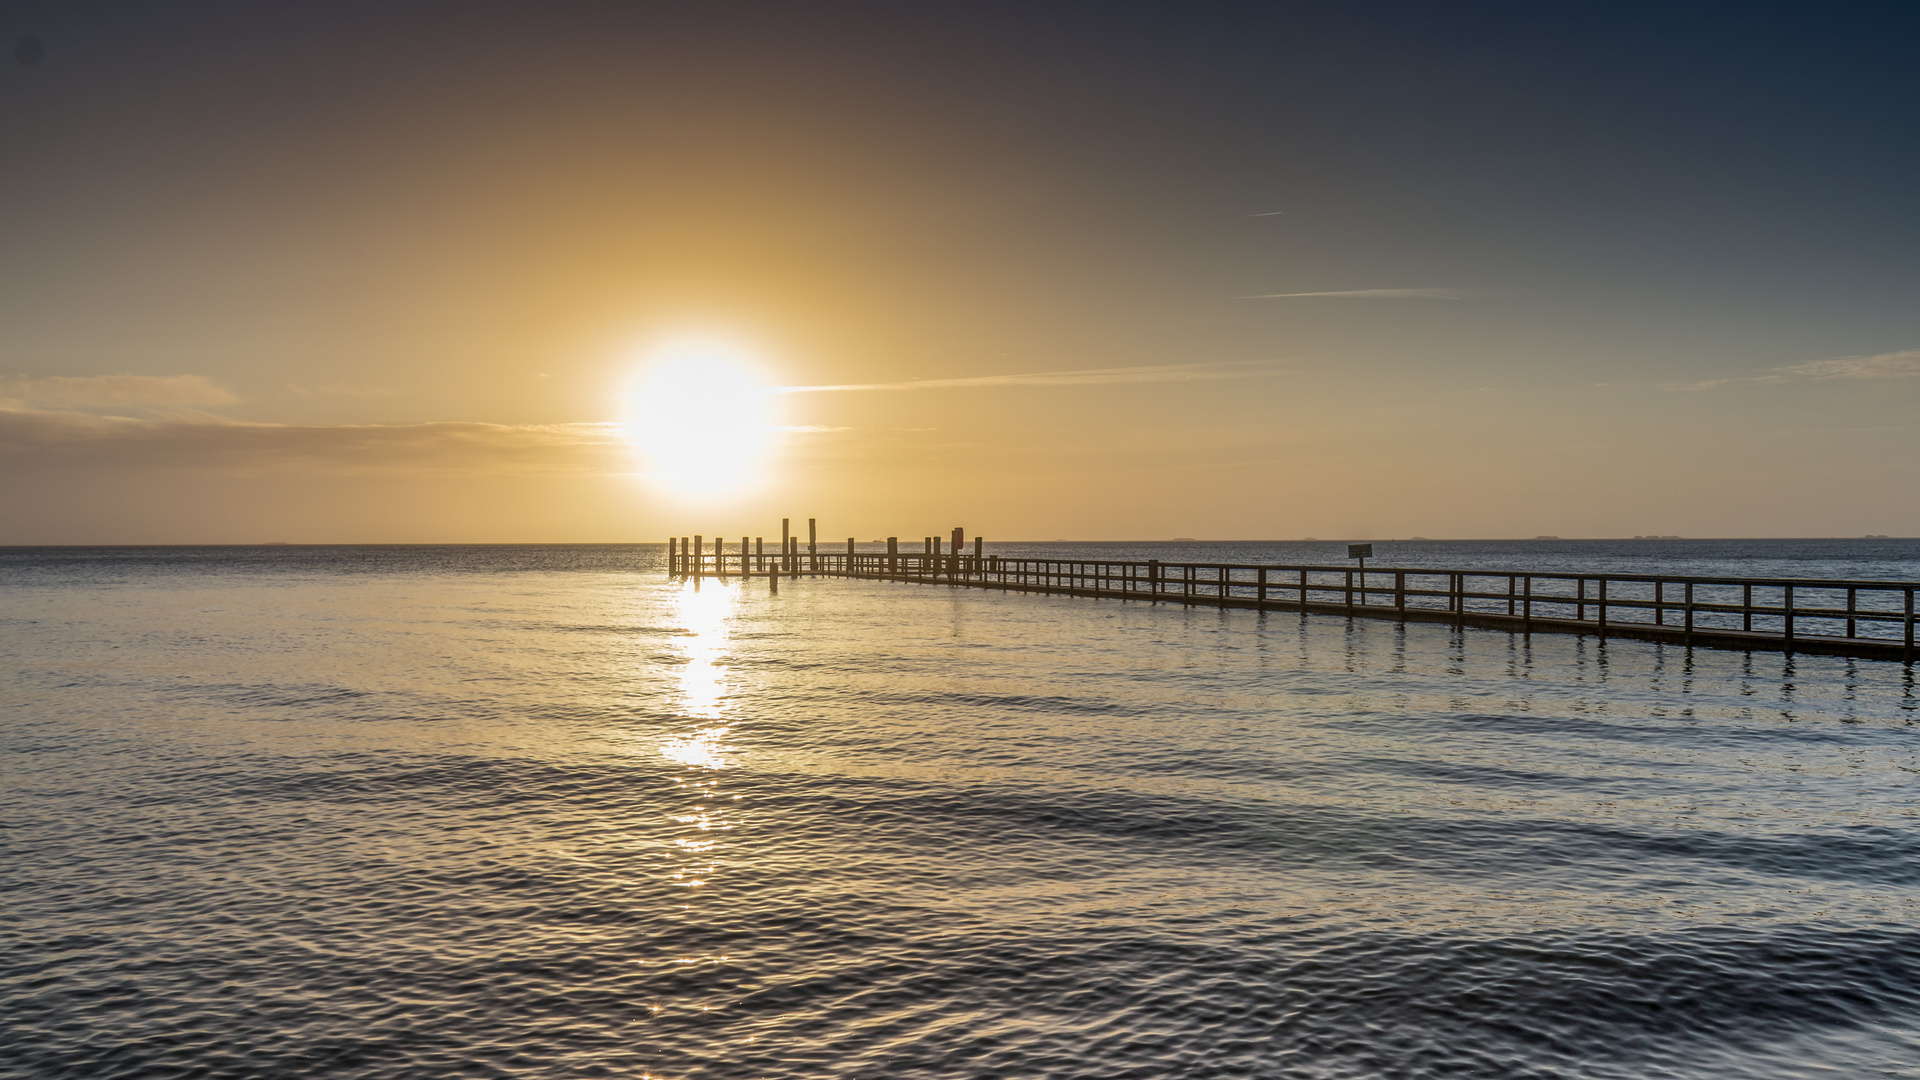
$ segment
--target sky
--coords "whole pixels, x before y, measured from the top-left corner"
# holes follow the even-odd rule
[[[961,526],[992,539],[1920,536],[1920,8],[1910,4],[1046,3],[0,3],[0,544],[663,541],[668,535],[777,535],[779,518],[819,518],[823,535],[916,538]]]

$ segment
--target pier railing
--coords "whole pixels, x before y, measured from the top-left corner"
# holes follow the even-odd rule
[[[774,588],[781,576],[835,576],[1044,593],[1429,622],[1518,631],[1614,636],[1722,648],[1821,653],[1913,661],[1916,656],[1916,582],[1408,568],[1028,558],[976,554],[837,551],[747,551],[744,541],[739,551],[676,545],[669,558],[669,574],[680,577],[766,577]]]

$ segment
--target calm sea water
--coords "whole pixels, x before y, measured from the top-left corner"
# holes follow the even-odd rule
[[[1714,652],[1582,639],[858,581],[684,587],[662,579],[657,547],[0,550],[0,844],[0,1077],[996,1077],[1920,1077],[1920,693],[1912,670],[1886,662]],[[1915,578],[1913,541],[1748,544],[1741,554],[1658,540],[1620,553],[1433,546],[1412,564],[1453,557],[1541,570],[1548,558],[1640,559],[1648,569]]]

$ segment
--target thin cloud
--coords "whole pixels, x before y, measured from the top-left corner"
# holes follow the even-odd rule
[[[1252,361],[1173,365],[1162,365],[1013,374],[881,383],[777,387],[777,393],[894,391],[1002,387],[1011,386],[1070,386],[1203,381],[1265,377],[1280,374],[1268,361]]]
[[[91,376],[0,376],[0,398],[30,407],[78,408],[139,407],[200,407],[230,404],[239,399],[230,390],[211,379],[198,375],[146,376],[122,374]]]
[[[1896,352],[1864,356],[1846,356],[1781,366],[1755,376],[1716,379],[1678,385],[1673,388],[1685,390],[1708,390],[1734,386],[1819,381],[1920,377],[1920,350],[1905,350]]]
[[[209,418],[155,420],[69,411],[0,409],[0,461],[124,469],[153,468],[330,472],[607,472],[630,468],[628,444],[618,423],[507,425],[461,422],[378,425],[295,425],[235,422]]]
[[[1283,294],[1263,294],[1241,297],[1241,299],[1309,298],[1364,299],[1437,299],[1456,300],[1463,299],[1473,294],[1473,290],[1438,288],[1412,288],[1408,289],[1378,289],[1302,292]]]
[[[1257,218],[1271,216],[1279,216],[1285,213],[1281,211],[1273,211],[1271,212],[1263,212],[1246,215],[1250,218]]]
[[[1920,350],[1907,350],[1897,352],[1866,356],[1849,356],[1809,362],[1774,369],[1779,377],[1823,380],[1832,379],[1866,379],[1920,377]]]

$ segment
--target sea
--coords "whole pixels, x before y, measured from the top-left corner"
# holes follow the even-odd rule
[[[1886,661],[1681,648],[1654,643],[843,579],[672,582],[653,545],[0,548],[0,1078],[873,1078],[1920,1078],[1920,695],[1914,667]],[[1376,542],[1375,565],[1920,580],[1917,540]],[[1058,557],[1338,563],[1343,547],[1313,543],[995,544],[988,552]]]

